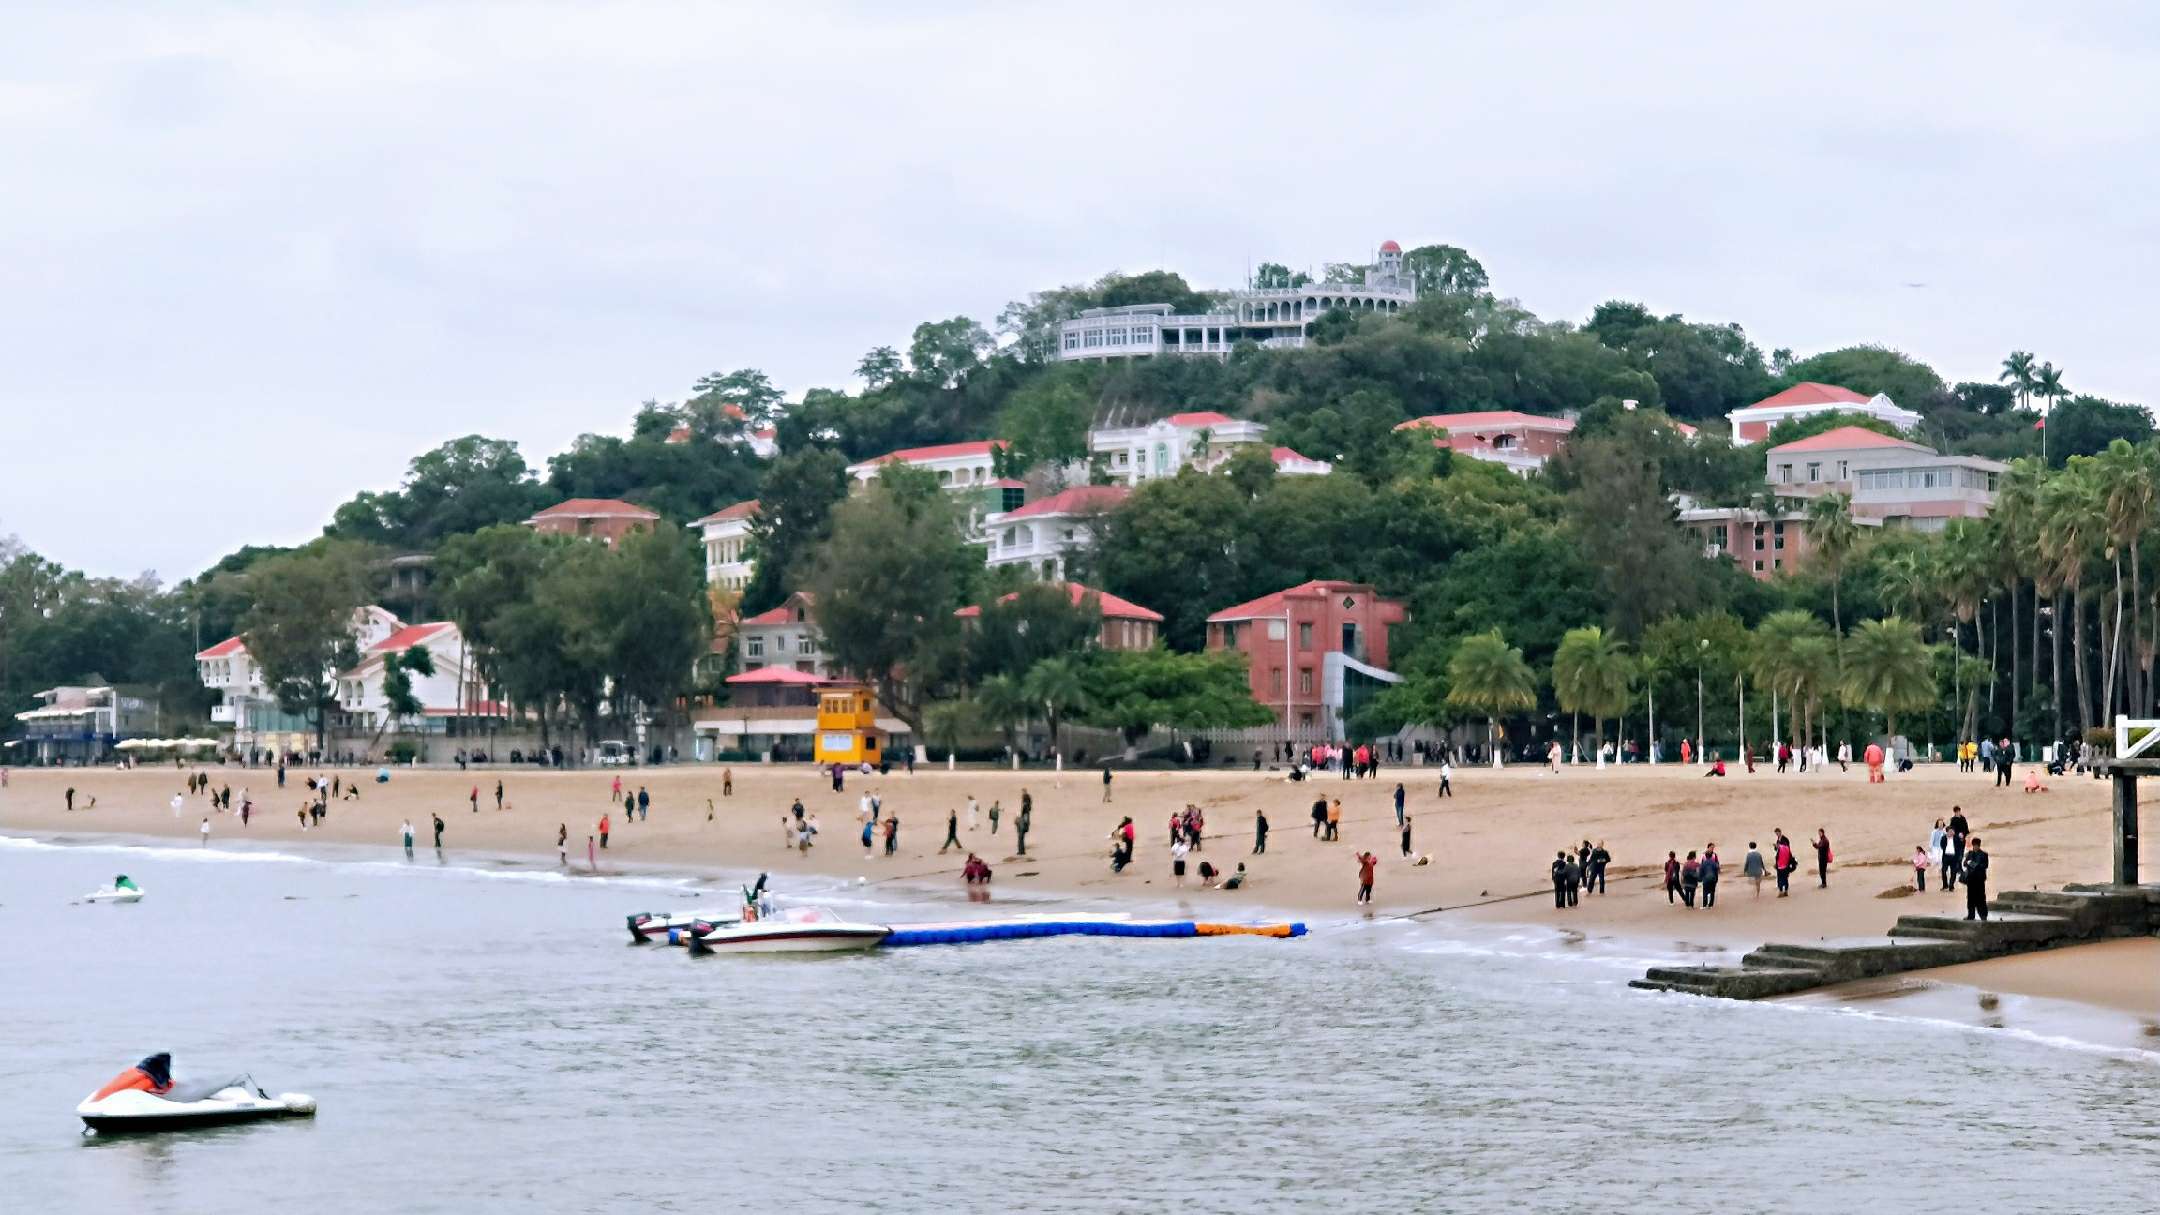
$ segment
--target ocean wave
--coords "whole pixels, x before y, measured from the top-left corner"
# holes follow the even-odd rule
[[[1737,1001],[1732,1003],[1748,1007],[1779,1010],[1793,1013],[1841,1016],[1879,1023],[1914,1026],[1996,1038],[2006,1038],[2039,1046],[2160,1067],[2160,1050],[2100,1043],[2062,1033],[2007,1026],[1981,1024],[1952,1018],[1886,1011],[1882,1008],[1800,1001]]]

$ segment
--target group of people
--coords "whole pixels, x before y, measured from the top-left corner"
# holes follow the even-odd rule
[[[1962,884],[1966,891],[1966,919],[1985,921],[1988,917],[1986,886],[1990,859],[1981,845],[1980,837],[1971,834],[1969,823],[1959,806],[1954,805],[1950,816],[1935,821],[1927,844],[1915,846],[1913,861],[1916,891],[1928,890],[1928,876],[1931,866],[1937,870],[1940,892],[1952,892]]]
[[[1594,845],[1586,838],[1573,853],[1566,849],[1558,850],[1549,871],[1553,885],[1556,909],[1577,906],[1581,894],[1587,891],[1603,895],[1606,890],[1606,872],[1612,857],[1601,839]],[[1406,857],[1409,835],[1407,828],[1403,831]]]

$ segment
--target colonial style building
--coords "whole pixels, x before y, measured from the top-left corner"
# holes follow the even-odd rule
[[[234,746],[240,750],[301,751],[313,745],[312,725],[302,716],[281,711],[260,667],[250,655],[243,637],[234,635],[196,654],[199,679],[205,688],[219,693],[219,702],[210,709],[211,722],[232,728]],[[404,627],[396,615],[377,604],[357,609],[351,625],[351,640],[363,654]]]
[[[812,596],[807,592],[797,590],[779,606],[741,620],[736,627],[735,635],[739,665],[746,674],[775,666],[814,676],[826,676],[832,673],[811,615]]]
[[[1163,618],[1161,614],[1109,593],[1096,590],[1077,583],[1062,583],[1072,603],[1078,605],[1092,600],[1100,612],[1102,623],[1096,643],[1105,650],[1145,650],[1154,647]],[[965,621],[979,620],[983,609],[977,605],[969,605],[958,610],[955,615]],[[1010,602],[1018,596],[1016,591],[1001,597],[999,602]]]
[[[1217,466],[1239,447],[1262,442],[1267,428],[1259,422],[1235,419],[1216,411],[1180,412],[1144,425],[1100,428],[1089,432],[1089,448],[1111,480],[1128,485],[1154,478],[1171,476],[1189,464],[1207,471]]]
[[[1207,624],[1207,648],[1211,651],[1239,650],[1247,657],[1249,686],[1255,700],[1274,711],[1286,737],[1311,740],[1346,738],[1346,720],[1377,689],[1401,680],[1387,669],[1391,629],[1408,618],[1404,603],[1381,597],[1372,585],[1332,580],[1315,580],[1210,614]]]
[[[1429,429],[1436,432],[1435,445],[1475,458],[1497,463],[1522,476],[1543,467],[1547,460],[1563,451],[1576,424],[1570,419],[1505,410],[1431,414],[1399,424],[1395,430]]]
[[[898,450],[850,465],[846,471],[857,483],[868,484],[889,464],[902,464],[920,469],[933,475],[941,487],[952,490],[985,489],[1001,483],[995,472],[995,453],[1007,445],[1004,441],[992,439],[957,442]]]
[[[624,501],[609,499],[570,499],[541,511],[527,520],[526,524],[539,532],[596,539],[611,547],[628,534],[649,529],[660,519],[657,513]]]
[[[749,554],[751,526],[759,506],[757,499],[733,504],[698,520],[693,525],[700,529],[708,585],[739,593],[747,587],[755,571],[755,563]]]
[[[1728,413],[1733,445],[1740,446],[1764,440],[1778,423],[1791,419],[1829,412],[1861,413],[1888,422],[1899,429],[1909,431],[1923,420],[1916,412],[1899,407],[1886,394],[1865,395],[1843,387],[1815,382],[1802,382],[1751,405]]]
[[[27,750],[16,759],[40,765],[104,763],[112,758],[116,746],[124,740],[154,736],[158,726],[159,702],[155,690],[146,686],[118,687],[98,683],[86,685],[60,686],[35,693],[39,707],[14,714],[23,729],[22,743]]]
[[[986,566],[1025,564],[1045,580],[1063,580],[1069,554],[1094,543],[1103,518],[1130,494],[1124,485],[1075,487],[985,518],[983,531],[987,548]]]
[[[403,626],[367,648],[358,664],[338,675],[338,707],[342,719],[335,724],[341,729],[360,733],[445,734],[454,719],[498,719],[506,716],[506,707],[490,699],[487,685],[471,670],[472,660],[458,627],[453,622],[433,622]],[[412,694],[421,707],[415,716],[400,719],[392,710],[383,691],[388,659],[394,655],[404,659],[424,646],[433,673],[407,672]]]
[[[1939,455],[1932,447],[1851,425],[1771,448],[1766,458],[1766,477],[1773,492],[1781,496],[1813,497],[1833,491],[1851,495],[1853,516],[1877,521],[1888,527],[1922,531],[1941,531],[1952,518],[1983,518],[1991,509],[2006,465],[1979,457]]]
[[[1296,347],[1304,345],[1312,324],[1329,311],[1340,309],[1358,313],[1394,313],[1416,301],[1416,290],[1404,267],[1401,247],[1393,239],[1381,244],[1374,265],[1365,270],[1359,283],[1317,283],[1285,288],[1249,288],[1224,294],[1221,310],[1181,315],[1168,303],[1087,310],[1060,324],[1057,355],[1064,360],[1110,358],[1160,354],[1223,357],[1239,342],[1250,341],[1265,347]]]

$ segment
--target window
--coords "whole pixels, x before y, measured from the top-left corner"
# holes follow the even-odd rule
[[[1837,463],[1837,478],[1840,482],[1850,480],[1849,466],[1849,462],[1845,460],[1839,460]]]
[[[1312,648],[1313,640],[1312,624],[1308,622],[1300,622],[1298,626],[1298,649],[1308,650]]]
[[[1492,437],[1491,446],[1496,450],[1509,450],[1517,446],[1516,436],[1502,433]]]
[[[1300,695],[1310,695],[1313,691],[1313,672],[1311,667],[1299,668],[1298,686]]]
[[[1084,337],[1084,346],[1090,348],[1100,347],[1103,343],[1103,336],[1101,331],[1092,329],[1085,332]]]
[[[1127,336],[1127,330],[1121,327],[1107,330],[1106,345],[1121,346],[1126,344]]]
[[[1815,483],[1820,481],[1821,463],[1816,461],[1806,463],[1806,482]]]
[[[1764,562],[1758,559],[1753,562],[1753,572],[1760,573],[1764,571]]]
[[[1283,692],[1284,686],[1284,673],[1282,668],[1270,668],[1271,680],[1271,689],[1274,695],[1280,696]]]
[[[1286,633],[1285,621],[1280,620],[1269,620],[1267,624],[1267,636],[1269,640],[1278,642],[1284,640]]]
[[[750,636],[745,639],[746,655],[753,658],[764,657],[764,638],[760,636]]]
[[[1080,335],[1076,332],[1066,332],[1063,336],[1064,349],[1068,351],[1075,350],[1080,347]]]
[[[1221,630],[1222,646],[1226,649],[1233,649],[1237,647],[1237,625],[1233,622],[1225,622],[1220,626]]]
[[[1715,525],[1711,528],[1711,542],[1721,550],[1728,548],[1728,525],[1720,523]]]

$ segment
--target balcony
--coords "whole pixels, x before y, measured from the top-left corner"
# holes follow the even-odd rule
[[[220,704],[211,707],[209,717],[212,722],[222,724],[237,724],[239,720],[239,707],[234,704]]]

